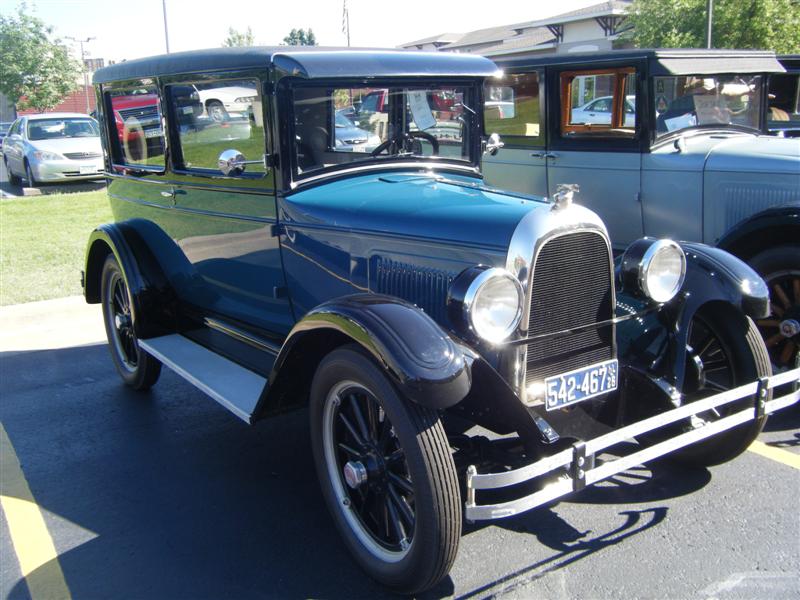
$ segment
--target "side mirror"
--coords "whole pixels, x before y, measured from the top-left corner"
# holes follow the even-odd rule
[[[496,155],[500,148],[504,147],[504,143],[500,137],[498,133],[492,133],[487,140],[484,145],[484,149],[483,153],[488,154],[492,156]]]
[[[233,149],[227,149],[220,154],[218,160],[218,169],[226,176],[237,176],[244,173],[246,165],[251,164],[261,164],[266,169],[268,169],[266,155],[260,160],[254,160],[250,161],[246,160],[243,154],[237,150]]]

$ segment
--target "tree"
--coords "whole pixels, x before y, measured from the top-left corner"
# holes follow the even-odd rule
[[[253,46],[255,45],[253,33],[250,26],[248,26],[245,32],[241,32],[229,26],[228,35],[223,42],[223,47],[234,47]]]
[[[81,70],[79,62],[70,57],[68,49],[57,39],[51,39],[52,28],[36,17],[26,14],[27,6],[23,3],[18,7],[17,16],[0,16],[0,91],[21,109],[32,107],[41,112],[54,107],[66,96],[77,88]]]
[[[713,6],[712,33],[712,48],[767,49],[783,54],[800,52],[800,4],[795,0],[715,0]],[[706,0],[634,0],[628,12],[628,17],[633,27],[623,38],[640,47],[673,47],[704,48],[706,44]]]
[[[289,34],[283,40],[284,44],[296,46],[316,46],[317,44],[315,36],[311,28],[306,30],[293,28]]]

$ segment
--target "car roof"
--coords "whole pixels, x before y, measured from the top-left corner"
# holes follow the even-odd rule
[[[66,118],[92,118],[90,115],[81,113],[61,112],[54,112],[52,113],[44,113],[27,115],[23,116],[30,120],[34,120]]]
[[[93,82],[98,83],[171,75],[207,72],[230,69],[239,70],[274,67],[280,75],[308,78],[370,77],[393,76],[490,76],[498,74],[498,69],[489,59],[475,55],[440,52],[420,52],[401,50],[336,48],[325,48],[314,46],[280,46],[268,47],[219,48],[176,53],[127,61],[99,69],[94,73]]]
[[[779,73],[785,71],[773,51],[753,50],[702,49],[625,49],[621,50],[576,53],[556,54],[497,61],[498,66],[505,70],[512,70],[516,67],[559,65],[601,66],[606,63],[636,59],[648,60],[651,75],[698,75],[724,73]]]

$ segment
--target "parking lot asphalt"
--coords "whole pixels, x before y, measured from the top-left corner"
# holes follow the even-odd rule
[[[167,369],[150,393],[135,393],[121,385],[105,346],[98,308],[75,298],[0,308],[0,435],[3,439],[2,526],[0,533],[0,594],[6,599],[53,597],[138,599],[229,598],[382,598],[390,595],[366,578],[349,559],[320,498],[309,447],[305,410],[247,426]],[[452,575],[424,597],[489,598],[719,598],[797,599],[800,595],[800,409],[793,407],[771,418],[758,446],[732,462],[710,469],[677,467],[665,462],[634,470],[561,501],[508,520],[466,527]]]

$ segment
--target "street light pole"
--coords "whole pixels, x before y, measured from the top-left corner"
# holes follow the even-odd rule
[[[713,0],[707,0],[707,38],[706,40],[708,49],[712,48],[712,30],[713,8]]]
[[[89,88],[85,58],[84,44],[96,39],[96,37],[88,37],[84,40],[68,36],[67,39],[69,39],[80,44],[81,62],[84,85],[84,89],[86,105],[86,112],[88,115],[91,111],[89,96]]]
[[[167,21],[167,17],[166,0],[162,0],[163,15],[164,27],[165,36],[166,52],[168,54],[170,53],[169,46],[168,30]]]

